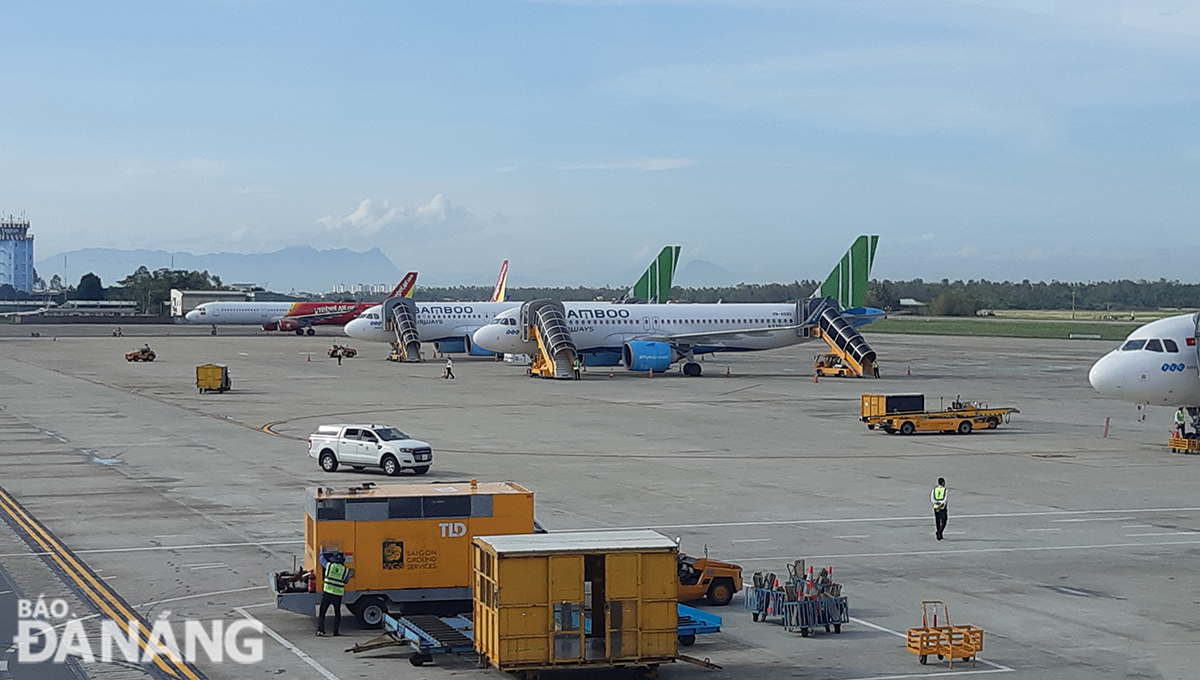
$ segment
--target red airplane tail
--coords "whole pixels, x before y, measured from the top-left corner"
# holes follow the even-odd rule
[[[408,272],[388,296],[389,299],[395,297],[412,298],[415,287],[415,283],[417,278],[417,272]]]

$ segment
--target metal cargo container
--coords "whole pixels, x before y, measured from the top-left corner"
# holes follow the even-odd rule
[[[482,660],[502,670],[513,671],[592,665],[636,665],[652,669],[677,658],[676,543],[651,530],[635,530],[476,537],[473,548],[475,647]]]
[[[229,390],[231,385],[227,365],[211,364],[196,366],[196,385],[200,393],[212,391],[221,392]]]
[[[920,394],[892,395],[862,394],[860,413],[862,418],[886,415],[896,413],[921,412],[925,410],[925,402],[924,395]]]
[[[478,535],[531,533],[535,530],[533,493],[514,483],[477,483],[472,481],[377,485],[369,483],[349,488],[310,487],[306,491],[304,526],[305,551],[302,573],[276,572],[270,579],[278,607],[312,616],[322,587],[319,550],[343,551],[351,573],[343,602],[366,625],[378,625],[389,604],[405,609],[417,603],[446,603],[464,612],[470,607],[472,578],[471,539]]]

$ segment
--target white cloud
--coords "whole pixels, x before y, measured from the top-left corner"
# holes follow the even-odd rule
[[[681,158],[661,157],[663,158],[646,158],[607,163],[593,164],[583,164],[560,166],[560,170],[574,171],[579,170],[621,170],[654,171],[675,170],[690,167],[696,165],[696,160]]]
[[[354,211],[343,217],[328,215],[317,220],[317,224],[323,226],[327,232],[339,233],[351,237],[372,236],[385,231],[405,230],[414,233],[420,233],[419,227],[438,226],[443,228],[439,231],[465,232],[477,228],[478,222],[470,212],[454,204],[442,194],[437,194],[427,204],[412,206],[392,206],[390,200],[375,201],[370,198],[363,199]]]

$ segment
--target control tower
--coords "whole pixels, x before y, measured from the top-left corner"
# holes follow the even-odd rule
[[[24,217],[15,217],[11,214],[7,216],[0,216],[0,285],[8,284],[21,291],[32,292],[34,280],[33,238],[28,232],[30,224]]]

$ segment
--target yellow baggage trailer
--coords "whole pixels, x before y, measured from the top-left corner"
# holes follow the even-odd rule
[[[908,435],[917,432],[956,432],[960,434],[968,434],[977,429],[995,429],[1002,423],[1009,423],[1012,413],[1019,413],[1019,409],[1008,407],[993,408],[978,402],[963,401],[957,397],[948,409],[929,411],[924,408],[924,394],[897,395],[863,394],[861,398],[860,418],[870,430],[880,429],[890,434],[898,433]]]
[[[474,582],[473,596],[474,644],[482,663],[532,679],[540,670],[572,667],[633,666],[638,677],[654,677],[660,664],[679,660],[677,630],[677,546],[673,540],[651,530],[573,532],[512,536],[479,536],[473,542]]]
[[[225,364],[209,364],[197,365],[196,372],[196,385],[200,393],[209,392],[221,392],[228,391],[231,385],[228,368]]]

